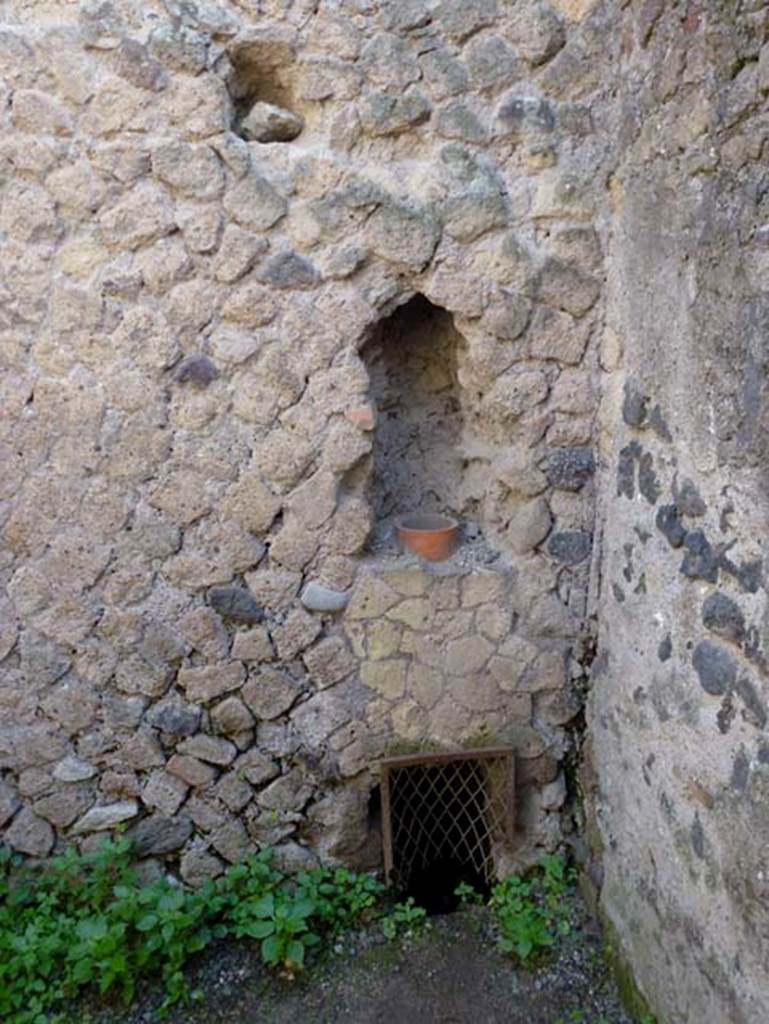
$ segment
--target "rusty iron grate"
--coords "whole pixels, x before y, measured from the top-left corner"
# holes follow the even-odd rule
[[[416,876],[436,870],[448,861],[465,868],[475,878],[489,885],[495,880],[495,852],[512,840],[514,801],[514,753],[506,747],[449,753],[414,755],[384,759],[381,763],[381,787],[385,878],[399,889],[408,889]]]

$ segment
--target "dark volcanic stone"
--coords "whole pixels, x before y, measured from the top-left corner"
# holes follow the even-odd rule
[[[734,759],[730,783],[732,789],[738,792],[744,792],[747,786],[750,773],[750,762],[744,747],[741,747]]]
[[[736,709],[731,694],[726,694],[723,698],[722,702],[716,717],[719,732],[724,735],[728,734],[736,714]]]
[[[143,857],[168,854],[180,849],[192,834],[192,823],[187,817],[169,818],[158,813],[142,821],[128,830],[126,836],[133,844],[134,849],[138,855]]]
[[[317,284],[319,278],[316,268],[308,259],[293,251],[289,250],[275,255],[269,259],[261,271],[259,276],[261,281],[280,289],[309,288]]]
[[[215,365],[209,357],[203,354],[193,354],[182,360],[176,372],[176,380],[180,383],[191,383],[202,388],[206,387],[219,376]]]
[[[686,552],[680,570],[682,574],[692,579],[704,579],[713,583],[717,582],[719,564],[711,546],[704,533],[700,530],[687,532],[683,542]]]
[[[691,843],[695,854],[699,859],[704,859],[704,834],[698,813],[696,813],[691,829]]]
[[[705,514],[707,507],[694,484],[689,480],[684,480],[680,488],[676,493],[674,488],[674,494],[677,505],[682,515],[690,517],[699,517]]]
[[[681,522],[679,511],[676,505],[662,505],[658,510],[655,520],[656,526],[663,534],[672,548],[676,549],[681,547],[687,534]]]
[[[247,588],[231,586],[229,587],[215,587],[208,591],[208,599],[211,606],[221,615],[234,621],[251,624],[261,622],[264,617],[264,611]]]
[[[201,716],[201,709],[176,698],[171,698],[154,706],[147,712],[146,719],[149,724],[160,731],[179,736],[188,736],[194,734],[199,728]]]
[[[726,650],[708,641],[702,641],[696,647],[693,654],[692,663],[698,675],[700,684],[707,693],[716,696],[720,696],[724,694],[734,686],[736,680],[737,668],[736,662]]]
[[[575,565],[581,562],[589,556],[592,545],[592,538],[590,534],[583,531],[562,531],[551,536],[548,543],[548,551],[553,558],[566,565]]]
[[[713,632],[724,638],[738,644],[742,642],[745,636],[745,619],[740,607],[730,598],[719,591],[708,596],[702,607],[702,620],[705,626]]]
[[[653,456],[647,452],[641,455],[639,461],[638,482],[640,492],[650,504],[655,505],[662,491],[653,468]]]
[[[757,728],[763,729],[767,723],[767,711],[764,703],[759,696],[751,680],[746,675],[737,679],[735,690],[745,705],[744,717],[748,717]]]
[[[556,449],[550,453],[546,461],[545,470],[549,483],[553,486],[562,490],[579,491],[595,472],[595,458],[591,448],[580,448],[566,449]]]
[[[618,461],[617,490],[618,496],[625,496],[632,500],[635,495],[635,469],[636,459],[641,450],[637,442],[632,442],[620,451]]]
[[[649,425],[660,438],[668,442],[672,442],[672,435],[666,422],[663,416],[659,405],[656,404],[649,415]]]
[[[669,660],[672,654],[672,643],[671,638],[668,634],[660,643],[658,647],[658,658],[661,662],[665,662]]]
[[[138,88],[155,91],[159,91],[165,88],[168,83],[168,77],[165,70],[160,62],[154,59],[144,45],[132,39],[123,39],[115,54],[115,68],[118,74],[132,85]]]
[[[624,399],[622,413],[624,421],[627,425],[638,428],[642,426],[645,422],[647,414],[646,404],[647,400],[645,396],[638,392],[627,382],[625,386]]]
[[[729,559],[726,553],[722,552],[719,558],[719,567],[738,581],[743,590],[749,593],[756,593],[763,582],[762,563],[761,559],[750,562],[743,562],[738,566]]]

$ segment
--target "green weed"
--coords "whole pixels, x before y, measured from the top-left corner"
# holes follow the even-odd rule
[[[427,913],[423,908],[416,905],[413,897],[408,897],[405,902],[395,904],[389,914],[382,918],[382,929],[386,937],[391,940],[402,933],[407,937],[412,938],[419,934],[425,926]]]
[[[189,996],[184,965],[212,941],[230,936],[256,940],[263,963],[293,973],[304,967],[307,950],[372,913],[384,887],[374,879],[342,869],[305,872],[290,879],[274,868],[268,850],[228,869],[222,877],[192,892],[166,879],[142,885],[132,863],[129,841],[106,842],[98,851],[82,855],[72,849],[41,866],[25,867],[19,858],[0,847],[0,1019],[8,1024],[46,1024],[57,1010],[86,991],[115,995],[128,1005],[133,999],[139,978],[160,977],[165,995],[160,1013]],[[412,906],[399,922],[425,914]]]
[[[473,886],[465,882],[459,883],[454,891],[454,895],[458,897],[461,903],[467,906],[479,906],[483,904],[484,900],[482,894],[477,891]]]
[[[566,935],[570,930],[571,901],[570,896],[573,886],[573,875],[561,857],[551,856],[544,859],[535,873],[528,880],[512,874],[492,888],[490,904],[498,932],[498,947],[502,952],[514,955],[523,962],[552,946],[560,935]]]

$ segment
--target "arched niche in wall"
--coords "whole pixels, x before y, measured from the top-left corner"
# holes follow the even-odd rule
[[[371,378],[371,396],[377,415],[374,449],[369,481],[369,497],[374,518],[373,543],[385,540],[391,533],[395,517],[416,512],[461,513],[461,479],[464,462],[461,450],[463,416],[457,374],[457,349],[465,343],[450,314],[418,293],[377,324],[361,352]]]

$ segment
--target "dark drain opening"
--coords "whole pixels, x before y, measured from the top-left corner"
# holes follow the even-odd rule
[[[411,896],[431,914],[448,913],[457,908],[459,899],[454,892],[460,883],[467,883],[486,896],[495,877],[495,854],[512,840],[513,810],[513,760],[511,751],[495,749],[451,754],[436,754],[385,759],[381,767],[381,785],[385,871],[388,882],[403,896]]]

